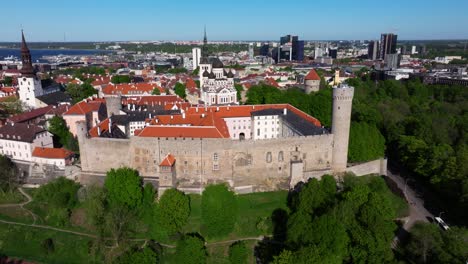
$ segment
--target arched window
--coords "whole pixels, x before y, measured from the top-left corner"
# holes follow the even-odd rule
[[[284,159],[283,151],[280,151],[278,154],[278,161],[282,162]]]
[[[267,152],[266,157],[266,161],[267,163],[271,163],[272,161],[272,156],[271,152]]]
[[[219,153],[214,153],[213,156],[213,161],[218,161],[218,157],[219,159],[218,154]]]

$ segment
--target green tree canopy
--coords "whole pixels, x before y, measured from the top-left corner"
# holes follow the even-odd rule
[[[188,218],[190,214],[190,204],[189,197],[182,192],[176,189],[168,189],[161,196],[158,204],[157,211],[158,222],[161,226],[163,228],[170,233],[180,231],[183,226],[187,223]]]
[[[131,81],[131,77],[128,75],[114,75],[113,77],[112,75],[111,81],[113,84],[130,83]]]
[[[204,242],[200,237],[196,236],[186,235],[185,237],[178,241],[176,248],[175,263],[196,264],[201,264],[206,263],[207,254]]]
[[[118,258],[117,261],[118,264],[155,264],[159,263],[159,259],[157,254],[150,247],[146,247],[142,249],[134,249],[126,253]]]
[[[229,234],[233,229],[237,219],[238,211],[237,201],[234,192],[230,191],[225,184],[219,184],[217,185],[210,185],[205,188],[202,195],[202,222],[203,226],[202,231],[209,237],[220,237]]]
[[[184,99],[186,98],[186,88],[184,84],[177,82],[174,88],[174,92],[180,97]]]
[[[78,142],[77,140],[69,130],[63,118],[58,116],[55,116],[49,120],[48,130],[57,138],[60,145],[69,150],[75,152],[79,151]]]
[[[239,241],[232,244],[229,248],[229,260],[231,264],[240,264],[247,263],[248,254],[247,249],[245,242],[241,241]]]
[[[0,155],[0,190],[4,192],[11,191],[16,187],[19,181],[18,177],[18,173],[16,165],[7,157],[3,155]]]
[[[137,171],[129,168],[123,168],[115,169],[111,169],[107,174],[104,185],[107,191],[108,202],[112,205],[122,205],[127,207],[131,209],[135,209],[141,204],[142,200],[142,180]]]

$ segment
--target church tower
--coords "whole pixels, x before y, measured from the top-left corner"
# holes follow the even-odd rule
[[[333,97],[332,120],[332,132],[334,139],[332,154],[332,170],[336,173],[341,173],[345,171],[347,166],[347,162],[349,138],[351,118],[352,102],[355,88],[343,83],[338,86],[333,87]]]
[[[32,108],[37,108],[36,97],[40,96],[44,94],[42,87],[41,82],[37,77],[33,68],[31,56],[30,51],[26,43],[23,31],[22,32],[21,57],[22,60],[21,77],[18,78],[19,90],[19,99],[29,107]]]
[[[212,66],[209,61],[208,56],[207,37],[206,31],[206,27],[205,25],[203,44],[201,52],[201,57],[199,65],[199,73],[200,87],[203,87],[203,85],[205,81],[203,77],[203,74],[207,71],[205,75],[211,72],[212,70]]]

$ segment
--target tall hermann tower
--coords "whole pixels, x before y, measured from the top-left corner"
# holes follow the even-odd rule
[[[33,68],[31,56],[30,51],[26,43],[23,31],[22,32],[21,57],[22,62],[21,75],[18,79],[19,89],[19,99],[29,107],[32,108],[37,108],[36,97],[40,96],[44,94],[42,87],[41,82],[37,77]]]
[[[352,103],[354,92],[354,87],[349,86],[343,83],[333,88],[332,129],[332,133],[334,136],[334,141],[332,153],[332,170],[336,173],[340,173],[345,171],[347,166],[347,162],[349,138],[351,117]]]

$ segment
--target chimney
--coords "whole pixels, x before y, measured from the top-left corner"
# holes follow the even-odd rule
[[[149,118],[151,119],[152,118],[152,114],[150,112],[149,114]]]
[[[196,108],[196,113],[198,113],[198,105]]]
[[[219,106],[216,107],[216,112],[219,112]]]
[[[287,115],[287,108],[284,108],[283,111],[283,115]]]
[[[203,119],[205,116],[205,114],[203,112],[201,116]]]
[[[182,118],[185,119],[185,112],[182,113]]]
[[[230,108],[230,107],[228,104],[227,109],[228,112]]]
[[[97,127],[98,136],[102,135],[101,134],[101,129],[99,125]]]
[[[172,121],[174,117],[172,116],[174,115],[171,115],[171,119]]]
[[[112,123],[111,117],[109,117],[109,121],[108,130],[110,135],[112,131],[112,129],[111,131]]]

